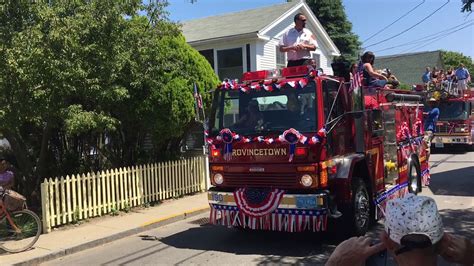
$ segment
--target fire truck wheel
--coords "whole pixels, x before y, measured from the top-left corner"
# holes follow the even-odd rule
[[[368,191],[365,182],[361,179],[356,179],[353,185],[353,214],[354,212],[353,221],[353,230],[356,235],[364,235],[368,230],[370,222],[370,200]]]
[[[344,206],[341,209],[343,215],[337,223],[336,228],[338,236],[342,238],[342,239],[346,239],[351,236],[360,236],[365,235],[369,228],[370,223],[371,211],[372,207],[370,203],[370,199],[367,187],[364,181],[358,177],[354,177],[352,185],[352,203]]]
[[[408,191],[411,193],[416,194],[421,191],[421,174],[420,165],[415,155],[411,156],[411,160],[409,160],[408,165],[409,172],[408,173]]]

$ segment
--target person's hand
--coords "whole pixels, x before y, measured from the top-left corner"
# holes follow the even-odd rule
[[[305,50],[306,48],[307,47],[303,44],[302,43],[295,45],[297,51],[298,50]]]
[[[339,265],[337,266],[346,266],[344,265],[353,266],[364,265],[365,261],[371,256],[385,249],[385,245],[381,242],[371,246],[372,239],[368,237],[353,237],[346,240],[339,244],[333,252],[330,257],[325,266]]]
[[[470,265],[474,264],[474,248],[472,244],[471,244],[469,240],[463,237],[454,235],[447,233],[445,233],[440,241],[439,252],[442,257],[449,262]]]

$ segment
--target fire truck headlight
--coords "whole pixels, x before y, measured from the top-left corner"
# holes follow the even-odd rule
[[[460,126],[455,128],[454,131],[456,133],[462,133],[467,132],[467,130],[466,126],[462,125]]]
[[[218,185],[221,185],[224,181],[223,175],[219,173],[215,173],[217,174],[214,174],[213,178],[214,182]]]
[[[301,177],[301,184],[306,187],[310,187],[313,183],[313,179],[310,174],[306,174]]]

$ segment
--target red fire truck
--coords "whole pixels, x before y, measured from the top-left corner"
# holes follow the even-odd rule
[[[211,223],[232,227],[289,232],[321,231],[339,221],[353,233],[360,235],[366,232],[371,221],[382,217],[385,204],[388,199],[401,196],[409,192],[417,193],[428,180],[429,173],[423,136],[421,97],[406,92],[380,88],[362,88],[335,76],[320,75],[306,66],[285,68],[279,71],[260,71],[244,73],[241,83],[225,80],[220,88],[215,90],[206,135],[209,152],[209,165],[212,187],[208,193]]]
[[[462,95],[449,95],[444,99],[439,99],[437,106],[439,108],[440,112],[439,118],[436,124],[436,129],[432,143],[433,148],[442,148],[450,146],[464,146],[469,150],[474,150],[474,93],[471,91],[467,91]]]

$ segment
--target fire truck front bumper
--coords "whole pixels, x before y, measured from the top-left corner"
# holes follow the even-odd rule
[[[471,145],[473,144],[473,140],[471,139],[469,135],[453,135],[451,136],[435,136],[432,141],[432,145],[436,148],[444,148],[445,146],[458,145]]]
[[[241,188],[231,192],[224,192],[211,189],[208,193],[208,198],[211,210],[210,215],[210,223],[220,225],[231,227],[238,227],[261,230],[292,232],[312,231],[314,232],[327,230],[327,220],[329,213],[329,197],[327,192],[322,191],[317,193],[307,194],[291,194],[279,189],[267,190],[256,190]]]

